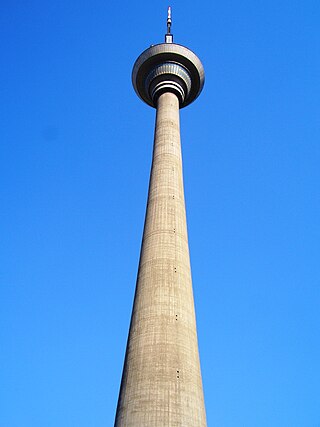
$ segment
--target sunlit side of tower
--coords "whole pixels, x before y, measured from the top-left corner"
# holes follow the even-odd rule
[[[201,92],[204,82],[204,72],[202,64],[195,54],[184,46],[174,44],[171,32],[171,12],[169,7],[165,43],[152,46],[141,54],[134,65],[132,76],[133,86],[139,97],[149,105],[156,108],[156,119],[153,154],[147,206],[135,295],[122,378],[115,422],[115,427],[206,427],[206,420],[198,348],[189,253],[184,195],[180,138],[179,110],[194,101]]]

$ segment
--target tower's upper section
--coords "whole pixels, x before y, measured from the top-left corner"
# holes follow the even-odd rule
[[[187,106],[199,96],[204,84],[204,70],[200,60],[193,52],[184,46],[173,43],[173,37],[171,33],[171,8],[168,9],[167,30],[164,44],[153,45],[142,53],[135,62],[132,73],[132,80],[135,91],[141,99],[151,106],[156,107],[158,97],[165,92],[173,92],[178,96],[180,103],[180,108]]]

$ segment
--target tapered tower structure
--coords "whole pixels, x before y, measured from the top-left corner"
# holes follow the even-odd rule
[[[165,43],[152,46],[141,54],[134,65],[132,75],[133,86],[139,97],[149,105],[156,108],[156,119],[153,156],[146,214],[135,295],[122,378],[115,422],[115,427],[206,427],[206,420],[198,348],[187,232],[180,143],[179,110],[194,101],[201,92],[204,82],[204,72],[202,64],[195,54],[185,47],[174,43],[171,31],[171,12],[169,7]]]

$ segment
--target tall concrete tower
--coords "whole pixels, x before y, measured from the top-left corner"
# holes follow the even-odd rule
[[[198,57],[186,47],[174,43],[171,31],[171,11],[169,7],[165,43],[152,46],[143,52],[135,62],[132,74],[132,82],[137,95],[145,102],[156,109],[156,119],[153,156],[145,221],[134,302],[115,422],[115,427],[206,427],[206,420],[198,348],[189,253],[184,196],[179,121],[179,110],[194,101],[201,92],[204,82],[204,69]]]

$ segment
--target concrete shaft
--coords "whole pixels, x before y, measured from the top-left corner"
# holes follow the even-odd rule
[[[184,196],[179,123],[179,101],[175,94],[167,92],[161,95],[158,100],[153,156],[147,208],[135,296],[119,398],[115,423],[115,427],[206,427],[206,422],[198,348],[190,264]]]

